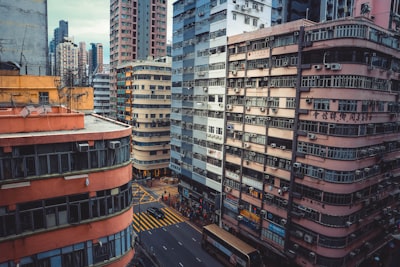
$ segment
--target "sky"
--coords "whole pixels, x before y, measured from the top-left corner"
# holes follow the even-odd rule
[[[85,42],[88,50],[90,43],[102,43],[104,51],[104,58],[103,60],[105,64],[109,64],[109,51],[110,47],[109,42],[109,32],[110,28],[109,23],[109,16],[110,0],[48,0],[48,28],[49,42],[54,38],[54,31],[58,26],[60,20],[68,21],[69,31],[69,37],[74,37],[74,41],[77,45],[80,42]],[[172,23],[168,23],[168,30],[167,39],[171,41]],[[169,4],[168,8],[169,18],[171,18],[173,0],[168,0]]]

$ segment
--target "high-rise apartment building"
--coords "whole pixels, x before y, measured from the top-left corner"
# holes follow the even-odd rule
[[[105,63],[102,73],[95,73],[92,77],[91,86],[93,86],[94,94],[94,113],[107,117],[109,117],[110,109],[110,103],[109,80],[109,65]]]
[[[48,65],[49,63],[48,59],[47,20],[47,0],[31,1],[14,1],[0,0],[0,30],[1,34],[0,39],[0,64],[5,66],[1,68],[16,68],[20,70],[20,74],[39,75],[47,75],[49,71]]]
[[[224,172],[223,158],[224,148],[224,137],[227,130],[224,126],[224,114],[226,98],[226,59],[227,53],[226,48],[228,36],[269,26],[271,7],[271,1],[200,1],[183,0],[174,2],[173,21],[172,73],[171,124],[171,157],[170,168],[181,180],[179,189],[184,199],[198,203],[202,201],[213,209],[219,209],[219,202]]]
[[[370,19],[362,17],[316,24],[309,21],[296,21],[266,29],[230,37],[228,41],[228,73],[226,103],[226,125],[223,184],[224,190],[222,220],[223,226],[259,248],[265,255],[275,254],[301,266],[357,266],[372,255],[379,255],[379,249],[388,249],[400,218],[399,191],[400,163],[399,129],[400,60],[398,43],[400,38],[386,29],[378,27]]]
[[[157,58],[166,55],[167,22],[167,7],[166,0],[141,1],[137,0],[128,1],[122,0],[110,0],[110,91],[111,117],[116,118],[117,80],[116,76],[118,64],[130,62],[139,59],[146,59],[150,56]]]
[[[56,58],[57,56],[56,51],[57,45],[65,40],[63,39],[68,37],[68,22],[60,19],[59,23],[59,27],[55,29],[54,30],[54,35],[52,40],[50,41],[49,46],[49,61],[50,75],[56,75]]]
[[[78,55],[79,51],[78,47],[74,42],[73,36],[68,38],[64,38],[63,42],[58,44],[56,48],[56,75],[61,77],[61,86],[72,86],[78,83],[78,71],[79,73],[78,64]]]
[[[303,266],[357,266],[371,256],[381,257],[380,250],[389,250],[392,234],[396,232],[400,218],[399,195],[400,172],[399,121],[400,68],[398,24],[398,4],[388,1],[320,1],[327,9],[321,23],[311,22],[310,12],[307,19],[269,27],[269,20],[263,23],[264,29],[254,30],[239,27],[238,20],[246,27],[262,9],[258,1],[249,2],[189,1],[174,2],[174,18],[171,115],[171,169],[181,178],[180,191],[182,198],[190,202],[200,202],[218,209],[221,202],[221,226],[234,233],[260,250],[264,256]],[[237,35],[224,34],[232,28],[224,25],[232,20],[236,20],[235,28]],[[311,11],[293,1],[291,10]],[[327,20],[328,7],[332,7],[333,17]],[[219,32],[226,35],[220,39]]]
[[[170,122],[171,100],[171,57],[166,57],[155,60],[151,59],[145,60],[139,60],[129,63],[122,64],[118,67],[117,74],[118,83],[117,96],[118,101],[117,114],[117,120],[132,125],[133,129],[132,136],[133,174],[135,178],[154,177],[158,177],[163,176],[169,173],[170,149]]]
[[[100,43],[91,43],[91,47],[89,51],[89,71],[92,76],[95,73],[102,73],[103,71],[103,45]]]
[[[86,43],[84,42],[79,42],[78,59],[78,76],[79,84],[82,85],[88,85],[89,81],[88,68],[88,52],[86,49]]]

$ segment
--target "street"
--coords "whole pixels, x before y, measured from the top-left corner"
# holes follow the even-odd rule
[[[137,266],[144,266],[149,267],[153,266],[166,267],[175,266],[180,267],[191,266],[189,267],[213,266],[217,267],[224,266],[216,260],[216,259],[201,248],[201,229],[190,224],[188,220],[171,207],[168,207],[158,201],[159,197],[159,192],[166,192],[158,187],[148,188],[135,184],[131,187],[133,187],[134,202],[132,224],[134,230],[140,243],[137,248],[137,254],[134,261]],[[165,219],[157,219],[146,212],[148,207],[158,207],[165,215]],[[172,190],[177,190],[172,187],[168,187]]]

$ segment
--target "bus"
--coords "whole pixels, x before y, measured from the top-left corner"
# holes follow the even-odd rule
[[[262,266],[261,257],[259,251],[230,233],[221,228],[215,224],[211,224],[203,227],[202,239],[201,244],[203,249],[204,249],[209,253],[213,255],[227,266],[256,267]]]

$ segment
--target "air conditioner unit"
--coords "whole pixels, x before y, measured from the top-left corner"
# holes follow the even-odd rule
[[[268,121],[270,121],[272,118],[269,116],[267,116],[266,119]]]
[[[232,190],[232,188],[230,187],[226,187],[226,192],[231,192]]]
[[[315,65],[313,66],[315,70],[321,70],[322,68],[322,66],[320,65]]]
[[[363,169],[365,170],[364,171],[368,173],[370,170],[371,169],[367,167]]]
[[[312,133],[308,133],[308,138],[311,140],[316,140],[317,139],[316,135]]]
[[[260,110],[261,112],[265,112],[265,107],[261,107]]]
[[[250,105],[249,107],[248,105],[246,108],[247,111],[250,111],[251,109]]]
[[[330,65],[330,69],[336,71],[337,71],[342,69],[341,64],[337,63],[333,63]]]
[[[324,169],[322,168],[318,168],[317,171],[319,173],[323,173],[324,171]]]
[[[232,70],[232,75],[236,76],[237,74],[237,70]]]
[[[351,221],[347,221],[346,224],[347,227],[349,227],[353,224],[352,223]]]
[[[309,254],[310,258],[315,258],[316,256],[317,255],[313,252],[310,252]]]
[[[312,99],[310,98],[306,98],[306,103],[308,104],[312,104]]]
[[[208,91],[208,87],[203,87],[203,91],[206,92]]]
[[[249,148],[250,146],[250,144],[249,143],[245,143],[244,146],[245,148]]]
[[[355,194],[357,198],[361,199],[363,196],[361,192],[356,192],[356,194]]]
[[[226,105],[227,110],[232,110],[233,108],[231,104],[227,104],[229,105]]]
[[[269,145],[273,148],[276,148],[277,146],[277,144],[276,143],[272,143]]]
[[[234,88],[234,92],[237,93],[241,92],[240,91],[240,88]]]
[[[262,210],[259,212],[263,215],[267,213],[266,210]]]
[[[287,221],[286,219],[281,219],[280,222],[281,225],[286,225]]]
[[[110,141],[108,145],[109,148],[111,149],[115,149],[120,147],[121,145],[120,141]]]
[[[282,146],[284,145],[280,146],[280,149],[285,150],[286,148],[286,146]]]
[[[238,215],[237,218],[238,222],[239,221],[243,220],[243,216],[242,215]]]
[[[326,69],[330,69],[331,68],[331,64],[326,64],[324,65]]]
[[[292,165],[296,168],[301,168],[302,164],[298,162],[296,162]]]
[[[304,241],[311,244],[312,242],[313,244],[314,239],[311,235],[307,234],[305,234],[304,237]]]
[[[272,108],[271,110],[273,113],[277,113],[278,112],[278,108]]]
[[[257,137],[257,134],[253,134],[255,133],[251,134],[250,133],[250,137]]]
[[[289,187],[284,186],[283,188],[282,186],[282,191],[285,192],[287,192],[289,189]]]
[[[79,143],[81,144],[77,144],[77,151],[80,152],[87,152],[89,149],[89,144],[87,143]]]

